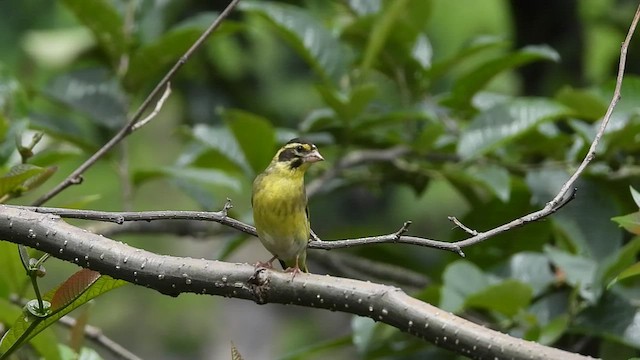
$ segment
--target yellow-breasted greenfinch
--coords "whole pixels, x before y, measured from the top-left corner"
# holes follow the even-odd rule
[[[308,272],[306,261],[306,250],[310,235],[310,226],[306,192],[304,182],[304,175],[306,171],[313,163],[324,160],[315,145],[306,141],[296,138],[291,140],[279,149],[266,169],[256,177],[253,183],[252,202],[254,222],[259,239],[264,246],[273,256],[267,263],[259,263],[257,265],[271,267],[274,260],[277,258],[285,271],[291,271],[295,274],[301,271]]]

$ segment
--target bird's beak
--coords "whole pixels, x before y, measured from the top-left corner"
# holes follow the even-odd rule
[[[320,161],[324,161],[324,159],[318,151],[317,149],[315,150],[314,150],[304,156],[304,161],[307,162],[312,163]]]

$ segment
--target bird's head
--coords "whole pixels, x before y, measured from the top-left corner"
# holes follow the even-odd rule
[[[283,165],[290,170],[300,170],[304,171],[313,163],[325,160],[322,156],[315,145],[307,141],[296,138],[286,143],[276,154],[273,160],[276,163],[281,166]]]

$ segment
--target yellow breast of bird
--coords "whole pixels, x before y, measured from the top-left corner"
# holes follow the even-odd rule
[[[309,237],[310,227],[306,213],[306,196],[303,178],[292,178],[270,174],[268,179],[264,177],[258,177],[254,183],[253,202],[253,211],[254,221],[258,235],[264,246],[274,255],[283,260],[295,259],[296,255],[302,253],[306,248]]]

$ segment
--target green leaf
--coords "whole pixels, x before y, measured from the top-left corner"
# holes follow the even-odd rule
[[[450,57],[436,62],[430,68],[427,73],[430,79],[434,81],[443,76],[450,74],[455,67],[476,55],[488,50],[505,47],[510,43],[501,37],[483,35],[472,39],[468,44],[457,53]]]
[[[218,251],[215,259],[222,261],[227,261],[230,256],[235,253],[236,250],[240,248],[244,244],[245,244],[248,239],[246,235],[238,235],[225,240],[224,242]]]
[[[60,359],[59,350],[57,345],[58,341],[53,329],[46,329],[37,336],[33,338],[29,341],[30,344],[36,352],[38,354],[45,359]],[[19,307],[0,297],[0,324],[11,324],[17,317],[24,316],[20,307]],[[0,350],[0,358],[2,358],[3,354]]]
[[[640,211],[626,215],[614,217],[611,220],[617,223],[621,227],[622,227],[626,230],[635,235],[640,235]]]
[[[144,45],[132,53],[127,73],[125,76],[124,82],[127,89],[136,90],[148,85],[148,83],[158,78],[188,50],[217,15],[213,13],[200,14],[184,23],[177,26],[171,29],[158,38],[151,42]]]
[[[80,0],[64,0],[63,2],[70,11],[76,16],[77,20],[83,24],[91,30],[102,48],[104,49],[111,59],[112,64],[116,64],[120,61],[120,57],[125,53],[127,46],[125,39],[124,31],[125,27],[122,18],[111,1],[105,0],[94,0],[90,1]]]
[[[515,279],[527,284],[532,288],[534,295],[538,295],[546,291],[549,286],[555,281],[554,276],[550,269],[551,265],[547,256],[541,253],[527,252],[521,252],[512,256],[507,263],[500,269],[499,273],[502,277]]]
[[[565,333],[569,326],[569,314],[565,314],[557,317],[547,324],[541,328],[539,337],[537,340],[537,342],[543,345],[551,346],[553,344]]]
[[[640,312],[637,306],[631,303],[627,300],[611,292],[605,292],[603,298],[594,306],[588,308],[579,314],[574,321],[572,325],[582,332],[588,335],[594,335],[600,337],[604,337],[636,348],[640,348]]]
[[[19,293],[28,279],[25,275],[25,270],[18,254],[18,246],[12,243],[0,241],[0,299],[7,298],[10,293]]]
[[[541,123],[569,115],[569,110],[561,104],[542,98],[522,98],[499,104],[473,118],[468,127],[464,129],[457,147],[457,154],[466,159],[475,158],[507,143],[512,142]]]
[[[245,157],[253,170],[253,174],[257,174],[264,170],[270,162],[275,148],[275,132],[270,122],[266,119],[251,113],[239,110],[226,110],[221,114],[233,134]]]
[[[479,181],[503,202],[508,202],[510,197],[510,181],[511,183],[509,172],[501,166],[489,164],[486,164],[482,166],[475,166],[468,169],[468,175]]]
[[[31,180],[35,179],[42,175],[47,169],[28,164],[20,164],[12,167],[8,173],[0,177],[0,197],[7,195],[18,196],[29,189],[26,187],[26,183]]]
[[[239,4],[239,8],[245,11],[261,15],[271,23],[289,43],[299,55],[303,57],[315,72],[325,81],[330,80],[335,83],[345,75],[351,59],[351,52],[313,16],[306,10],[293,5],[271,2],[244,1]]]
[[[579,289],[581,296],[593,303],[597,301],[602,293],[602,289],[599,285],[595,283],[595,277],[597,269],[597,265],[593,260],[583,257],[571,254],[550,246],[546,246],[545,251],[551,260],[558,268],[562,270],[565,275],[567,283],[574,287]]]
[[[515,280],[507,280],[501,283],[487,287],[483,290],[468,297],[465,302],[465,307],[473,307],[496,311],[507,316],[512,317],[518,313],[522,309],[528,306],[532,298],[533,292],[530,286],[519,281]]]
[[[225,172],[215,169],[211,169],[187,167],[162,167],[152,169],[135,171],[133,178],[134,184],[138,185],[144,182],[164,177],[168,177],[178,179],[198,182],[204,184],[228,187],[236,191],[240,191],[240,185],[239,180],[235,177],[231,176]]]
[[[640,209],[640,193],[631,186],[630,187],[630,191],[633,199],[637,207],[638,206]]]
[[[608,257],[607,257],[598,270],[598,275],[597,279],[599,279],[601,284],[605,284],[609,287],[619,280],[618,278],[625,269],[633,265],[636,261],[637,256],[640,251],[640,237],[636,236],[630,241],[625,244],[620,250],[613,253]]]
[[[23,344],[31,339],[39,333],[53,324],[63,316],[94,298],[127,283],[122,280],[116,280],[106,275],[102,275],[81,292],[76,294],[77,296],[63,308],[59,308],[46,318],[37,318],[28,314],[21,314],[13,324],[9,330],[4,336],[0,344],[0,353],[6,356],[10,354]],[[43,296],[43,300],[49,301],[54,297],[58,289],[54,289]],[[84,269],[80,271],[92,271]],[[68,298],[63,299],[68,300]]]
[[[0,139],[0,165],[4,165],[17,150],[16,146],[15,139],[23,134],[27,130],[29,122],[26,120],[12,120],[9,124],[9,128],[5,130],[4,137]],[[1,88],[2,84],[0,84],[0,97],[2,96],[1,92],[3,92]],[[2,102],[1,98],[0,102]]]
[[[113,130],[119,128],[125,123],[127,116],[127,96],[122,90],[116,78],[107,70],[103,68],[86,68],[64,74],[55,78],[46,89],[46,94],[52,98],[87,116],[96,123]]]
[[[614,284],[620,281],[630,278],[637,277],[640,273],[640,262],[633,265],[632,265],[621,272],[608,286],[609,287]]]
[[[466,300],[471,295],[480,292],[489,286],[489,280],[482,270],[472,263],[465,260],[459,260],[447,266],[444,272],[442,278],[443,285],[441,289],[441,297],[439,307],[446,311],[456,312],[462,310]]]
[[[363,60],[361,66],[365,71],[371,68],[375,59],[377,59],[380,52],[384,47],[387,39],[394,30],[394,25],[396,22],[404,20],[405,10],[410,0],[395,0],[397,1],[390,2],[378,18],[373,27],[366,46],[364,52]]]
[[[481,90],[497,75],[505,71],[536,61],[546,60],[559,61],[559,56],[556,51],[547,46],[527,46],[515,52],[504,55],[498,58],[480,64],[472,70],[458,78],[455,82],[450,96],[442,101],[444,104],[457,109],[470,106],[472,97]]]
[[[253,171],[240,146],[235,138],[228,128],[215,127],[199,124],[193,127],[191,135],[199,142],[220,155],[235,165],[238,169],[242,171],[248,176],[253,176]]]
[[[563,87],[556,95],[554,99],[570,108],[575,112],[576,116],[583,119],[594,120],[600,119],[606,112],[608,104],[608,99],[606,102],[597,94],[591,91],[567,87]]]

